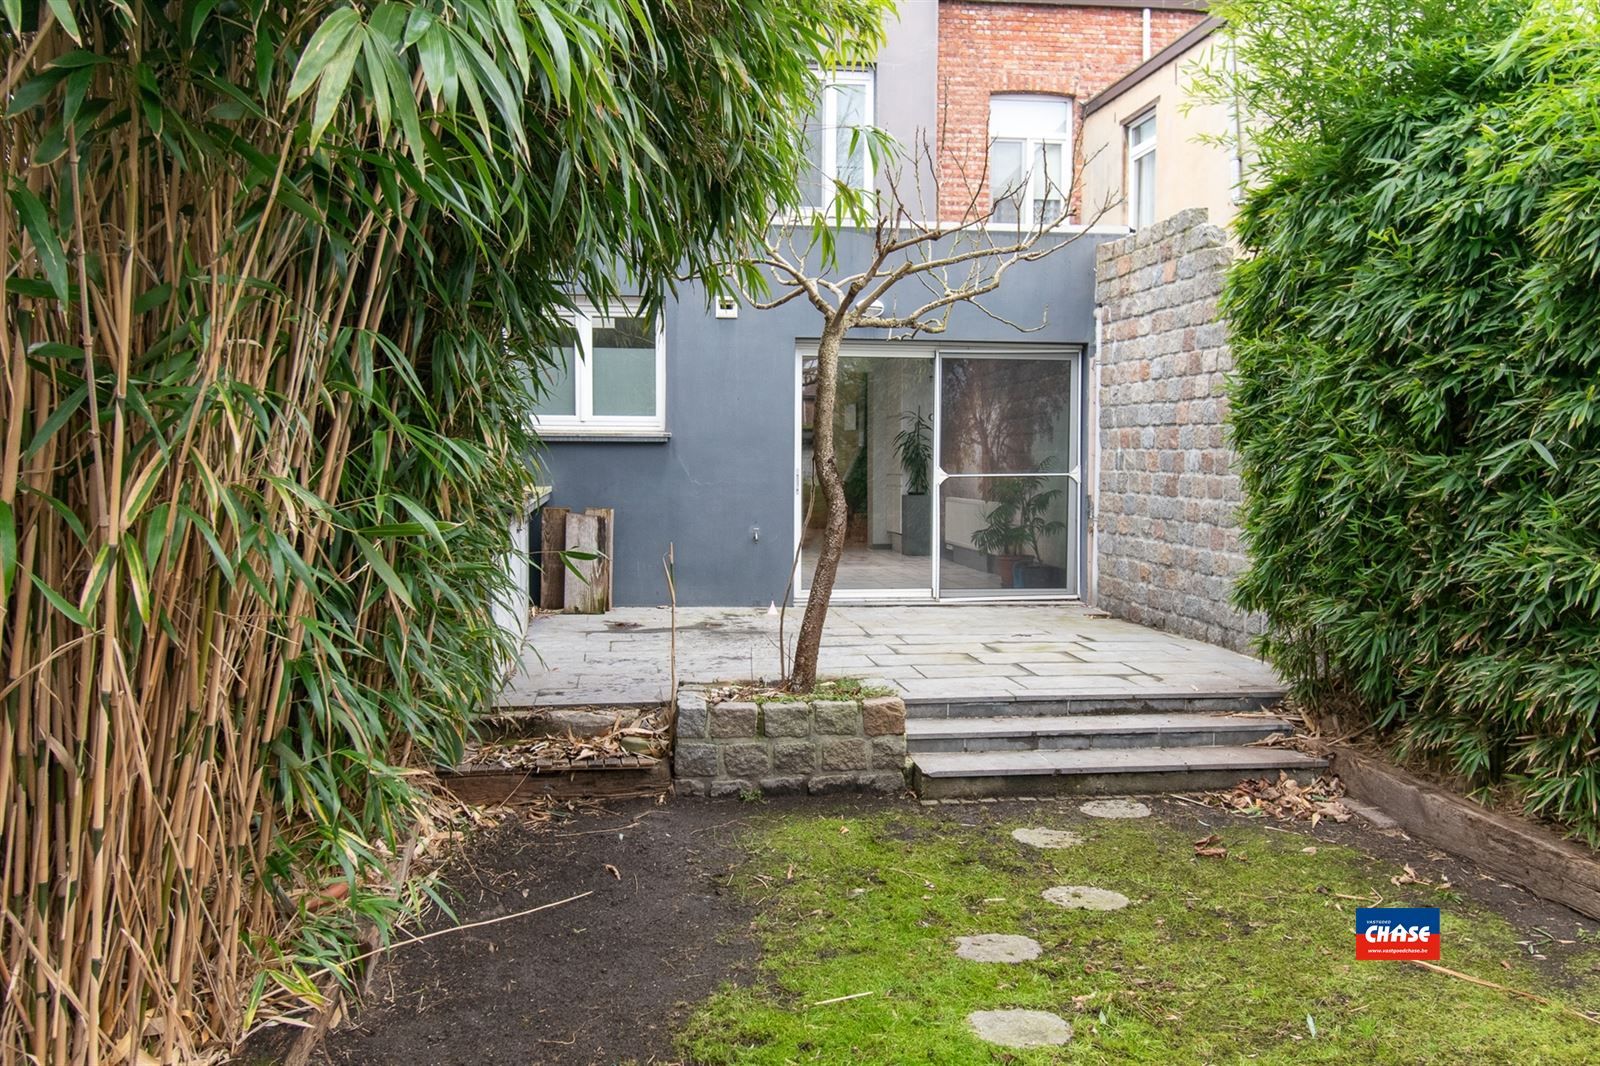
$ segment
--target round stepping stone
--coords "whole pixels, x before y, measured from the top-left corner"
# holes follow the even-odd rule
[[[1040,944],[1027,936],[1001,934],[983,934],[974,936],[956,938],[958,957],[974,962],[1019,963],[1037,959],[1043,953]]]
[[[1079,808],[1082,813],[1094,817],[1108,819],[1133,819],[1149,817],[1152,810],[1143,802],[1119,799],[1089,801],[1083,804]]]
[[[1061,849],[1073,847],[1085,842],[1082,836],[1074,832],[1040,827],[1015,829],[1012,833],[1012,837],[1019,842],[1036,848],[1047,849]]]
[[[973,1011],[967,1018],[969,1024],[979,1038],[997,1045],[1020,1049],[1063,1045],[1071,1040],[1073,1033],[1071,1025],[1057,1015],[1049,1012],[1032,1010]]]
[[[1127,906],[1130,901],[1126,896],[1110,890],[1089,886],[1057,886],[1045,890],[1042,894],[1046,900],[1064,908],[1103,911],[1119,910]]]

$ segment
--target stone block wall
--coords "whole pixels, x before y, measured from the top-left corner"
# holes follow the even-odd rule
[[[703,692],[686,688],[679,693],[673,763],[675,786],[684,795],[737,796],[757,791],[767,794],[866,790],[893,792],[903,787],[906,758],[904,701],[894,695],[853,701],[735,702],[708,703]]]
[[[1098,249],[1096,298],[1102,314],[1101,347],[1097,355],[1099,420],[1095,531],[1098,606],[1121,618],[1246,652],[1261,622],[1232,608],[1229,599],[1234,583],[1248,563],[1236,516],[1242,495],[1234,455],[1227,445],[1225,379],[1232,366],[1225,325],[1216,307],[1231,254],[1225,231],[1209,224],[1204,209],[1189,210]]]

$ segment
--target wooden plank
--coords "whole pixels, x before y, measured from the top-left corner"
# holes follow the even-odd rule
[[[569,512],[568,508],[546,507],[541,510],[541,537],[539,563],[541,575],[539,606],[546,611],[561,611],[564,602],[565,568],[558,555],[566,546],[566,523]]]
[[[1561,904],[1590,918],[1600,920],[1600,856],[1525,818],[1494,812],[1364,754],[1336,746],[1331,753],[1334,769],[1352,797],[1377,807],[1411,835],[1467,859],[1545,899]]]
[[[656,795],[667,790],[672,782],[666,761],[660,760],[649,766],[538,772],[505,770],[440,773],[440,782],[462,802],[486,806],[535,802],[544,799],[561,800],[592,797],[619,798]]]
[[[592,514],[569,513],[566,522],[566,550],[597,557],[586,559],[573,559],[574,566],[565,570],[564,604],[567,610],[579,613],[599,613],[602,609],[601,592],[596,583],[601,546],[599,542],[600,519]]]
[[[613,602],[612,594],[615,514],[612,508],[591,508],[584,513],[598,517],[600,524],[597,545],[601,557],[597,562],[593,585],[599,604],[598,613],[608,611]]]

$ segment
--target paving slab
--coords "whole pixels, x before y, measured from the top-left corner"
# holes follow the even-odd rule
[[[1042,897],[1052,903],[1067,909],[1102,911],[1120,910],[1128,906],[1131,901],[1124,895],[1114,891],[1092,886],[1057,886],[1044,890]]]
[[[968,1023],[980,1039],[1000,1046],[1022,1049],[1065,1045],[1072,1039],[1073,1031],[1071,1025],[1057,1015],[1048,1012],[1032,1010],[974,1011],[968,1015]]]
[[[1226,746],[1216,747],[1069,750],[1065,749],[923,753],[914,758],[921,773],[930,777],[966,777],[1032,775],[1077,775],[1295,769],[1315,769],[1326,765],[1326,761],[1283,748]]]
[[[824,675],[883,677],[910,699],[1012,699],[1020,693],[1117,695],[1164,686],[1175,693],[1215,690],[1281,693],[1284,686],[1270,667],[1247,656],[1114,619],[1100,618],[1082,606],[1067,604],[944,605],[832,607],[819,666]],[[672,614],[664,607],[622,607],[601,615],[542,615],[532,621],[522,653],[495,704],[507,708],[603,703],[648,704],[667,699]],[[690,607],[677,611],[677,674],[683,682],[774,680],[781,674],[777,620],[763,607]],[[791,648],[799,627],[801,610],[788,610],[783,643]],[[935,677],[920,670],[946,666],[959,676]]]
[[[1087,816],[1105,819],[1137,819],[1150,817],[1152,811],[1146,804],[1137,801],[1121,799],[1107,799],[1087,802],[1079,806],[1079,810]]]
[[[1026,936],[990,933],[956,938],[956,955],[969,961],[1014,964],[1030,961],[1040,957],[1042,949],[1038,942]]]
[[[1074,847],[1083,844],[1084,838],[1079,834],[1074,832],[1043,827],[1025,827],[1014,829],[1011,835],[1015,841],[1040,849],[1057,850]]]

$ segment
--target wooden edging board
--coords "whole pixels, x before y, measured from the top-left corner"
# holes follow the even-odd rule
[[[616,799],[655,795],[671,788],[671,774],[665,759],[648,766],[610,767],[563,771],[472,770],[440,773],[440,783],[462,802],[487,806],[533,802],[542,799],[612,798]]]
[[[1465,858],[1547,900],[1559,903],[1589,918],[1600,920],[1600,856],[1526,819],[1490,811],[1464,798],[1436,787],[1371,756],[1338,746],[1329,749],[1332,766],[1351,797],[1379,808],[1413,836]]]

